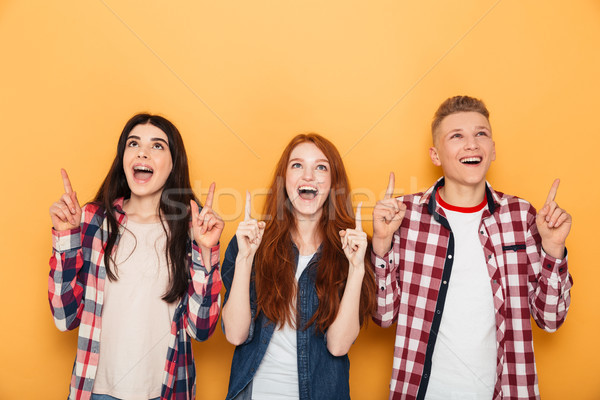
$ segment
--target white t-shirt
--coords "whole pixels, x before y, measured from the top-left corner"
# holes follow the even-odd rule
[[[252,400],[274,400],[295,399],[299,398],[298,370],[297,359],[297,344],[296,329],[286,324],[279,329],[275,329],[265,354],[253,379],[252,388]],[[297,281],[314,255],[303,256],[299,256],[298,264],[295,276]]]
[[[442,317],[433,353],[431,374],[425,397],[429,400],[480,399],[492,399],[495,384],[497,351],[495,313],[490,278],[481,242],[479,238],[479,228],[483,211],[487,204],[484,198],[479,210],[469,209],[462,209],[445,204],[438,196],[438,202],[444,210],[453,233],[455,241],[454,260]]]
[[[115,258],[117,266],[118,280],[113,282],[106,278],[105,283],[99,363],[92,393],[108,394],[114,397],[131,400],[146,400],[160,396],[164,369],[169,343],[171,323],[178,302],[170,304],[161,299],[167,289],[169,279],[165,254],[166,236],[161,223],[141,224],[129,220],[118,244]]]

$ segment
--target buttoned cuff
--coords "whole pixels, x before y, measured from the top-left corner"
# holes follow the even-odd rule
[[[206,270],[203,259],[201,249],[194,239],[192,242],[192,259],[194,266]],[[216,268],[218,269],[220,261],[220,243],[218,243],[214,246],[210,248],[210,256],[211,272]]]
[[[75,250],[81,247],[81,226],[73,229],[62,231],[58,231],[52,228],[52,233],[53,249],[57,252],[63,252],[71,250]]]
[[[567,263],[568,255],[566,247],[565,248],[563,258],[559,259],[553,257],[547,254],[542,247],[541,253],[542,259],[542,274],[548,278],[552,277],[554,275],[558,275],[562,279],[566,279],[568,274],[568,270]]]
[[[392,247],[383,257],[378,256],[374,251],[371,251],[371,261],[374,268],[375,275],[379,278],[385,277],[388,265],[393,264],[393,256]]]

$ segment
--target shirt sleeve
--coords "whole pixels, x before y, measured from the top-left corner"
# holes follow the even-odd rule
[[[55,324],[59,330],[64,331],[75,329],[80,324],[83,307],[84,281],[81,271],[85,262],[82,247],[82,227],[66,231],[57,231],[52,228],[53,251],[49,261],[50,269],[48,281],[48,298]]]
[[[530,312],[537,325],[548,332],[552,332],[559,328],[564,321],[570,305],[570,292],[573,282],[568,270],[567,255],[566,248],[563,258],[557,259],[545,253],[541,245],[541,241],[535,221],[535,211],[529,215],[526,241],[529,271],[528,290]]]
[[[209,272],[205,267],[200,248],[196,242],[192,240],[190,275],[191,277],[186,295],[188,298],[186,318],[184,318],[186,330],[190,336],[199,341],[203,341],[209,338],[215,330],[218,321],[220,310],[220,292],[222,285],[221,276],[219,268],[220,260],[220,248],[219,244],[211,248],[210,253],[210,258],[211,268]]]
[[[237,239],[235,235],[231,240],[226,251],[223,263],[223,269],[222,273],[224,285],[226,289],[223,305],[224,306],[228,300],[228,299],[232,285],[235,272],[235,262],[237,257],[238,249]],[[253,339],[256,315],[257,311],[255,290],[251,279],[250,290],[250,299],[251,319],[248,336],[244,344],[249,342]],[[221,321],[221,326],[224,333],[225,333],[225,327],[222,319]]]
[[[391,249],[381,258],[372,251],[371,256],[377,287],[377,303],[373,319],[375,323],[382,327],[388,327],[393,324],[396,320],[398,312],[400,297],[400,293],[397,276],[397,271],[399,263],[400,247],[400,239],[399,230],[394,233]]]

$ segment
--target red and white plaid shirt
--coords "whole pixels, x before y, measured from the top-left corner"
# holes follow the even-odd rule
[[[98,364],[106,272],[104,261],[105,241],[108,237],[104,209],[91,202],[83,207],[81,227],[61,233],[53,229],[53,253],[50,259],[50,271],[48,285],[49,302],[56,326],[63,331],[80,328],[75,362],[73,367],[69,399],[90,400]],[[187,291],[180,301],[173,318],[169,348],[166,357],[161,394],[161,400],[190,400],[195,398],[195,369],[190,336],[200,341],[208,339],[216,327],[220,309],[220,291],[222,284],[219,269],[219,245],[211,248],[211,260],[212,268],[210,272],[204,267],[199,248],[193,240],[188,241],[188,260],[190,267],[190,283]],[[123,228],[127,217],[122,209],[123,201],[122,197],[115,202],[117,220]]]
[[[539,392],[533,348],[530,315],[545,331],[554,332],[565,319],[569,306],[572,281],[568,271],[566,252],[562,260],[551,257],[543,251],[535,220],[536,212],[532,205],[524,200],[495,191],[486,185],[487,208],[484,210],[479,228],[479,236],[485,255],[495,310],[497,347],[496,378],[493,399],[539,399]],[[436,202],[435,193],[444,183],[443,178],[425,192],[398,198],[408,207],[401,226],[394,236],[391,250],[381,258],[372,253],[372,259],[378,285],[377,311],[373,319],[383,328],[397,322],[397,328],[390,393],[390,399],[423,399],[426,392],[437,334],[443,313],[445,299],[451,277],[455,240],[443,210]]]

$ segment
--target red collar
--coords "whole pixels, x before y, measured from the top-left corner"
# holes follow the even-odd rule
[[[481,211],[487,204],[487,200],[485,196],[480,204],[476,206],[472,207],[461,207],[452,205],[444,201],[441,197],[438,190],[436,193],[436,202],[442,207],[447,210],[456,212],[465,213],[473,213]]]

